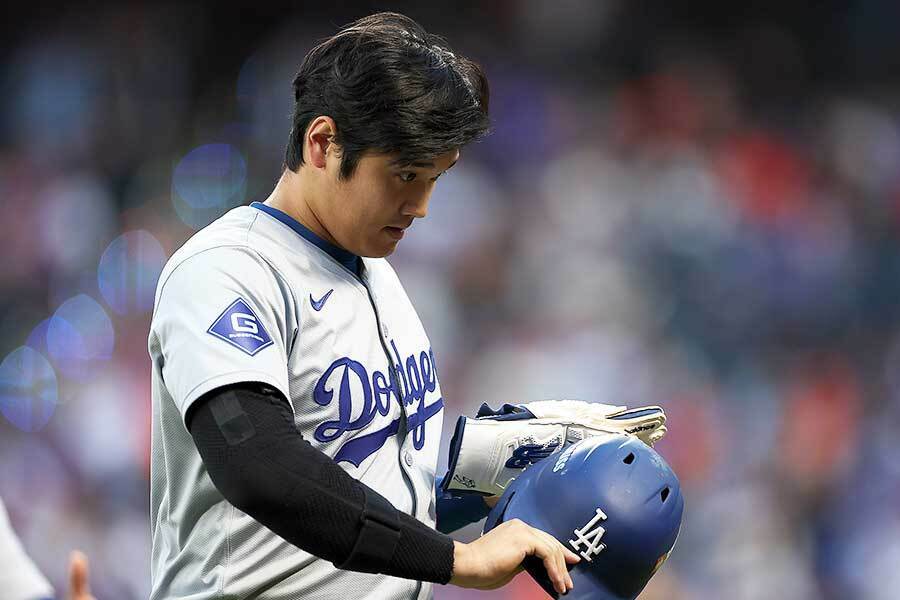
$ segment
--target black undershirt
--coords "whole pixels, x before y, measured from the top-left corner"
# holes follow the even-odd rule
[[[398,510],[375,491],[352,477],[331,459],[306,441],[295,427],[291,408],[281,392],[262,384],[244,383],[216,389],[194,402],[187,414],[186,422],[213,483],[226,500],[292,544],[343,569],[384,574],[413,580],[448,583],[452,575],[454,548],[451,538]]]

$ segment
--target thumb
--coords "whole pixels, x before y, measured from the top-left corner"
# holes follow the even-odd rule
[[[81,552],[76,550],[70,554],[69,565],[69,600],[86,600],[91,599],[88,578],[89,573],[87,557]]]

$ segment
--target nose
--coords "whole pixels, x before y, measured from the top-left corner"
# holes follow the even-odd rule
[[[427,214],[427,209],[430,196],[430,190],[429,192],[411,197],[403,204],[402,213],[405,216],[411,216],[415,218],[424,218]]]

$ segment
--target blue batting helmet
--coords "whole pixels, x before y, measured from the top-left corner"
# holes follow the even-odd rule
[[[569,549],[581,556],[581,561],[569,570],[575,587],[566,599],[634,600],[668,556],[674,545],[681,525],[684,503],[677,477],[659,454],[632,435],[595,436],[574,444],[530,467],[509,486],[487,518],[484,531],[489,531],[501,523],[517,518],[552,535]],[[558,597],[540,560],[530,556],[524,564],[526,570],[554,598]]]

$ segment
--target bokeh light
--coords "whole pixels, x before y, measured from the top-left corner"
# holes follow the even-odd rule
[[[51,318],[47,328],[47,345],[50,357],[61,374],[78,381],[87,381],[95,375],[98,367],[111,358],[115,340],[115,334],[111,320],[102,307],[94,300],[87,295],[81,294],[70,299],[62,304]]]
[[[57,379],[53,368],[45,357],[31,347],[21,346],[10,353],[0,364],[0,411],[8,421],[16,427],[27,432],[35,432],[44,428],[54,414],[58,399]]]
[[[101,257],[98,270],[98,287],[106,303],[116,312],[121,315],[145,313],[152,310],[156,284],[166,260],[166,254],[158,240],[146,230],[137,230],[122,234],[109,245]]]
[[[51,319],[47,317],[37,324],[32,330],[25,341],[25,345],[45,355],[49,354],[47,346],[47,333]]]
[[[247,178],[247,168],[245,160],[239,151],[229,144],[208,144],[196,148],[183,157],[175,167],[172,180],[172,199],[175,210],[181,220],[192,228],[201,228],[219,216],[226,210],[243,202],[246,194]]]
[[[34,234],[39,237],[46,261],[51,262],[54,267],[54,274],[57,279],[78,278],[83,271],[92,270],[105,241],[113,237],[116,231],[116,217],[114,203],[108,183],[96,172],[85,171],[47,178],[46,184],[40,191],[41,202],[36,204],[34,208],[39,214],[39,227]]]

